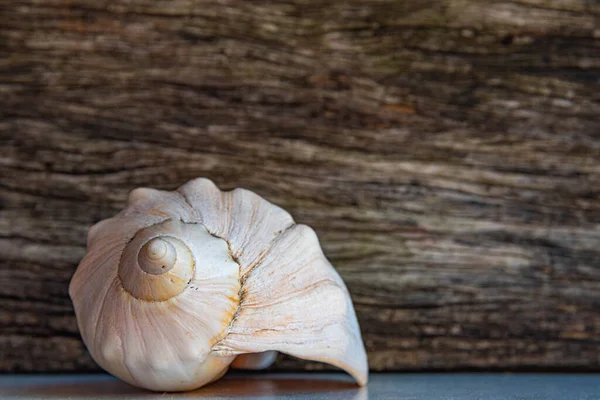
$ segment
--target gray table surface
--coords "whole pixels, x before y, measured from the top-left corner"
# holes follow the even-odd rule
[[[268,399],[321,400],[331,399],[350,400],[383,399],[406,400],[480,400],[522,399],[527,400],[538,400],[600,399],[600,374],[518,374],[482,373],[371,374],[369,384],[362,388],[355,386],[347,375],[340,373],[310,373],[288,374],[262,373],[229,375],[213,384],[195,391],[182,393],[152,393],[135,388],[105,374],[74,375],[0,375],[0,399],[7,399],[154,399],[173,399],[177,398],[200,399]]]

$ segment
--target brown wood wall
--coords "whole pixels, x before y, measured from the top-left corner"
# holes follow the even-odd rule
[[[193,177],[209,177],[222,188],[246,187],[289,210],[297,221],[315,227],[327,255],[350,286],[373,370],[571,368],[600,370],[600,2],[593,0],[291,0],[283,2],[237,0],[217,1],[175,0],[7,0],[0,4],[0,371],[65,371],[97,369],[81,343],[67,291],[69,279],[84,253],[87,227],[121,209],[130,190],[141,185],[172,190]],[[281,368],[317,367],[283,356],[276,365]]]

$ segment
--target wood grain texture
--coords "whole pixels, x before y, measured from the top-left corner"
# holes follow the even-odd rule
[[[222,188],[245,187],[289,210],[297,221],[315,227],[326,253],[350,287],[374,370],[600,368],[600,2],[593,0],[410,0],[168,1],[146,0],[10,0],[0,2],[0,371],[75,371],[98,369],[81,343],[66,287],[84,251],[88,226],[121,210],[129,191],[140,185],[172,190],[193,177],[209,177]],[[323,368],[281,356],[276,368]]]

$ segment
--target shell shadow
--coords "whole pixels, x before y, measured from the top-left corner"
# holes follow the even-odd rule
[[[261,375],[230,375],[212,384],[190,392],[166,393],[149,392],[129,385],[111,377],[94,375],[87,376],[79,375],[75,377],[63,376],[56,383],[50,379],[46,379],[42,382],[19,383],[0,386],[0,393],[3,398],[8,397],[17,399],[54,398],[89,399],[109,398],[140,399],[166,398],[223,399],[250,398],[258,399],[271,397],[276,398],[294,396],[295,399],[312,399],[326,396],[333,399],[364,400],[368,399],[366,387],[360,388],[344,377],[337,375],[327,375],[314,374],[314,379],[309,375],[277,374]]]

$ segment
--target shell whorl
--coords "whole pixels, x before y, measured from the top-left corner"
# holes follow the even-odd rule
[[[137,299],[145,301],[166,301],[180,294],[188,285],[194,276],[196,263],[194,255],[190,248],[182,239],[190,229],[197,230],[199,235],[206,231],[201,225],[191,225],[187,228],[183,222],[170,220],[139,231],[125,249],[119,265],[119,274],[124,289]]]
[[[178,257],[176,246],[172,243],[173,239],[169,238],[158,237],[148,241],[140,250],[138,257],[138,262],[141,268],[147,273],[154,275],[160,275],[168,272],[174,267]]]

